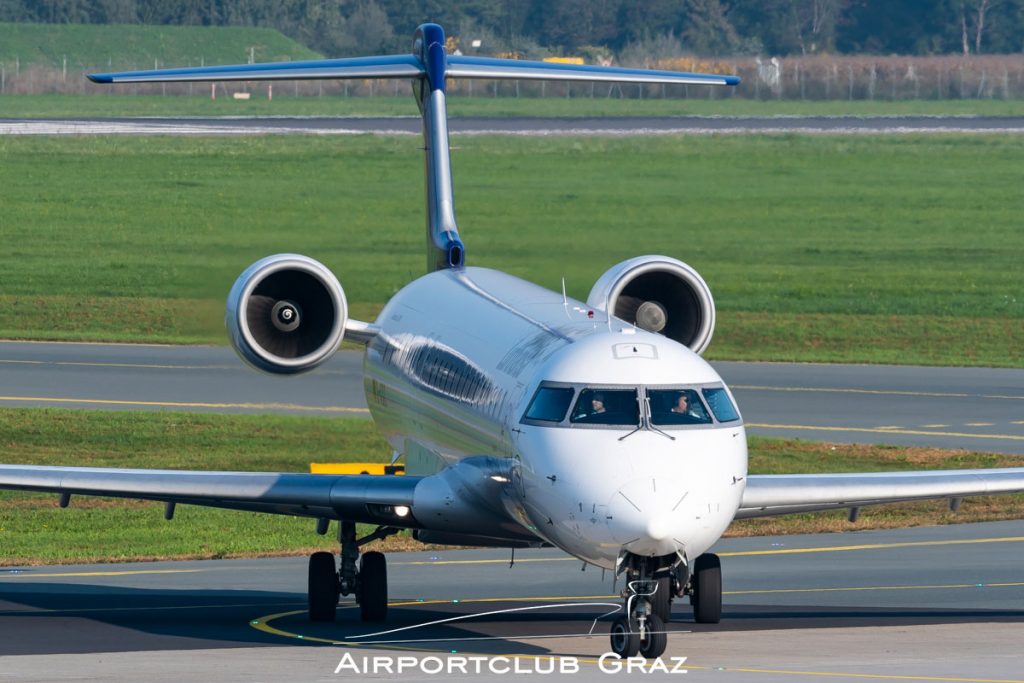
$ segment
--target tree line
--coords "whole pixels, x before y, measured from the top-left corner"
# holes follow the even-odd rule
[[[622,62],[640,62],[681,56],[863,54],[894,55],[1003,54],[1024,52],[1024,0],[460,0],[456,2],[440,0],[0,0],[0,21],[15,22],[239,26],[271,27],[330,57],[408,51],[412,29],[427,20],[442,24],[462,51],[530,57],[577,55],[592,59],[617,58]]]

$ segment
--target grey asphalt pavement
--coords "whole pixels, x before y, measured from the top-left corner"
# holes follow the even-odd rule
[[[553,550],[518,551],[512,567],[508,551],[470,550],[392,554],[388,560],[392,604],[386,625],[364,625],[344,597],[336,624],[310,624],[304,612],[305,558],[14,568],[0,569],[0,680],[323,680],[330,677],[343,652],[384,655],[445,653],[588,658],[579,680],[606,680],[592,660],[607,650],[608,613],[619,602],[611,578]],[[1024,671],[1024,524],[1020,521],[900,530],[722,540],[716,549],[722,558],[726,594],[722,624],[697,626],[687,603],[675,602],[667,656],[687,656],[691,677],[720,680],[775,681],[833,680],[844,676],[912,680],[1017,680]],[[428,680],[414,674],[397,680]]]
[[[733,391],[751,433],[841,442],[929,446],[1024,454],[1024,370],[976,368],[717,362],[715,366]],[[271,412],[368,417],[362,387],[360,352],[340,351],[325,367],[298,377],[272,377],[247,368],[228,348],[9,342],[0,342],[0,405],[117,409],[192,410],[262,413]]]

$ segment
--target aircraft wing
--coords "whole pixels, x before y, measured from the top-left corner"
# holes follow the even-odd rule
[[[958,499],[966,497],[1024,492],[1024,468],[989,469],[793,475],[750,475],[736,519],[770,516],[842,508],[855,508],[872,505],[928,499]]]
[[[430,476],[366,475],[334,475],[295,473],[237,472],[0,465],[0,489],[118,497],[315,518],[338,519],[369,524],[537,543],[537,537],[508,516],[500,499],[508,478],[508,461],[475,455]]]
[[[232,472],[0,465],[0,489],[131,498],[297,516],[349,520],[374,524],[409,527],[418,527],[414,515],[399,519],[394,512],[394,506],[412,507],[415,489],[423,478],[410,476],[335,475],[283,473]]]

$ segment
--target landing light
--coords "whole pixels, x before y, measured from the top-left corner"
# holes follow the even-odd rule
[[[400,505],[394,507],[394,512],[396,516],[401,517],[405,517],[409,514],[410,510],[409,506]]]
[[[499,483],[509,483],[510,479],[502,475],[493,475],[489,478],[492,480]]]

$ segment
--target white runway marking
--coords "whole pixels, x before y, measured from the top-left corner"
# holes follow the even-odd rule
[[[143,120],[126,122],[84,121],[39,121],[0,121],[0,135],[78,135],[240,136],[300,134],[315,135],[419,135],[418,131],[383,128],[377,129],[365,129],[307,126],[297,127],[282,126],[234,125],[225,120],[223,124],[147,122]],[[979,134],[1024,134],[1024,126],[1010,126],[994,128],[975,128],[955,125],[938,127],[908,126],[884,127],[806,127],[766,126],[645,128],[610,127],[606,128],[536,128],[525,130],[512,130],[500,127],[459,131],[455,123],[452,135],[570,136],[643,136],[666,135],[741,135],[764,134],[851,135],[878,135],[974,133]]]

